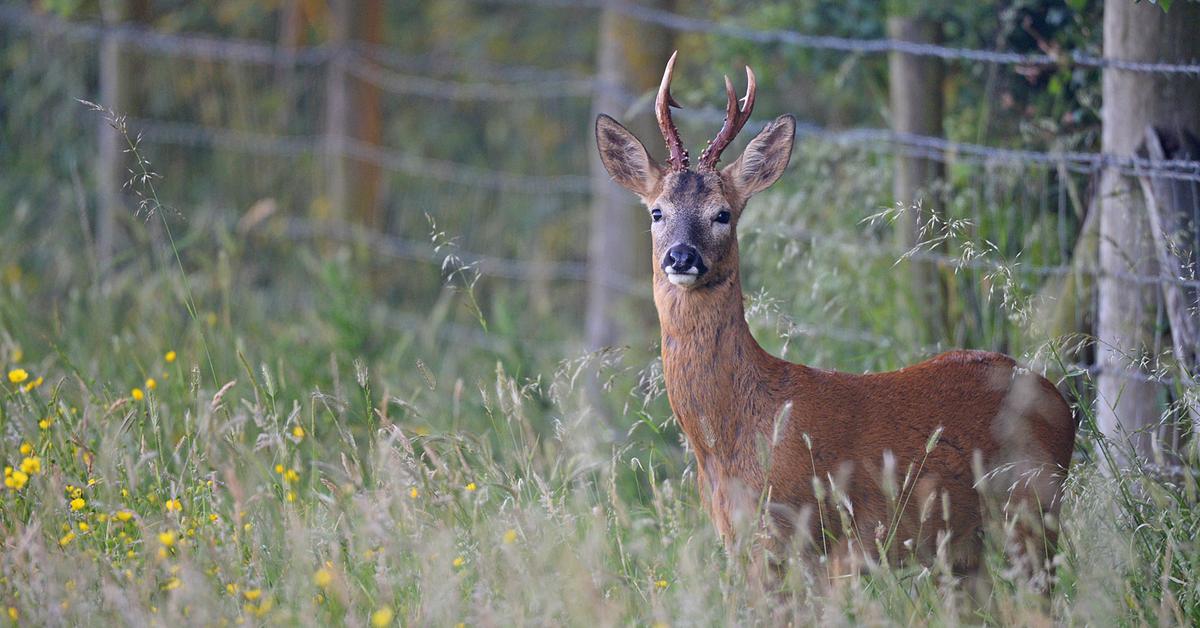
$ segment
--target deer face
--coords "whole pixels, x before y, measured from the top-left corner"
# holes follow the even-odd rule
[[[659,274],[673,285],[693,290],[718,283],[737,271],[736,225],[749,197],[775,183],[789,163],[795,132],[795,119],[789,115],[778,117],[758,134],[735,162],[721,169],[716,167],[720,154],[748,119],[754,98],[754,76],[747,67],[748,90],[744,106],[739,110],[728,77],[726,81],[729,102],[725,126],[704,152],[696,169],[689,168],[687,153],[670,118],[669,84],[675,60],[674,54],[667,67],[656,105],[659,123],[671,154],[666,165],[655,161],[636,137],[611,117],[601,114],[596,120],[596,140],[602,164],[616,182],[639,196],[648,209],[657,278]]]

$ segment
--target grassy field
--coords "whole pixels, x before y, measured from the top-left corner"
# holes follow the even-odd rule
[[[969,604],[944,565],[875,565],[859,577],[828,582],[816,563],[797,559],[777,591],[755,569],[753,543],[727,554],[701,510],[687,453],[667,409],[653,355],[653,329],[624,351],[548,357],[497,332],[521,310],[505,309],[458,278],[420,321],[396,321],[388,304],[375,301],[369,268],[353,250],[321,243],[289,247],[268,283],[248,269],[261,252],[227,225],[192,216],[183,235],[181,216],[159,205],[151,177],[133,186],[147,200],[137,224],[145,241],[124,253],[119,268],[100,273],[84,247],[37,223],[37,208],[15,207],[0,226],[0,457],[6,467],[0,512],[1,622],[40,624],[652,625],[969,623],[1134,625],[1196,623],[1200,618],[1197,488],[1191,475],[1174,482],[1134,472],[1113,473],[1106,460],[1115,446],[1096,437],[1087,404],[1062,516],[1061,552],[1050,602],[1008,569],[997,549],[987,556],[993,598],[983,606]],[[852,368],[881,368],[917,355],[877,346],[850,351],[788,332],[778,311],[798,312],[759,293],[750,308],[763,344],[790,357]],[[845,307],[856,280],[817,249],[802,257],[815,283],[806,302]],[[747,224],[749,282],[759,286],[763,259],[790,255]],[[616,419],[610,422],[587,409],[587,373],[601,371]],[[762,219],[788,220],[798,200],[783,195],[762,200]],[[1088,377],[1075,375],[1066,384],[1076,399],[1090,399]]]

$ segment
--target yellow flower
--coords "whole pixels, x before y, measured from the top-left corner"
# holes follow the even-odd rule
[[[7,610],[7,614],[10,619],[14,622],[18,620],[19,616],[18,610],[14,607],[9,606]]]
[[[409,492],[409,496],[413,499],[417,499],[420,495],[419,491],[416,487],[412,487]]]
[[[32,452],[33,448],[31,444],[27,442],[23,442],[20,446],[19,450],[20,454],[28,456]]]
[[[140,401],[144,399],[144,392],[139,388],[134,387],[131,391],[132,398],[136,401]]]
[[[28,475],[32,475],[41,472],[41,462],[39,457],[35,456],[26,456],[19,465],[20,470]]]
[[[453,559],[452,564],[455,568],[461,567],[465,564],[465,560],[462,556],[458,556]]]
[[[294,482],[299,480],[299,475],[294,469],[290,469],[285,472],[284,476],[284,480],[290,482]]]
[[[145,382],[145,388],[149,390],[153,390],[156,388],[157,384],[156,380],[153,378],[148,378]]]
[[[320,587],[324,588],[330,585],[333,579],[333,575],[329,570],[322,568],[315,571],[313,578],[316,585]]]
[[[75,532],[69,532],[59,539],[59,546],[64,547],[72,542],[76,537]]]
[[[376,628],[382,628],[391,624],[394,616],[394,613],[390,607],[384,606],[373,612],[370,618],[371,625]]]
[[[133,514],[130,510],[123,510],[117,512],[115,516],[118,520],[122,522],[126,522],[133,518]]]
[[[27,371],[20,368],[9,370],[8,377],[9,381],[14,384],[19,384],[25,381],[29,376]]]
[[[87,532],[90,528],[89,524],[86,522],[79,522],[78,527],[81,532]]]
[[[159,542],[165,547],[172,547],[176,542],[176,534],[172,531],[166,531],[159,534],[158,537]]]
[[[168,499],[165,503],[165,508],[167,512],[181,512],[182,508],[180,500],[176,499]]]
[[[164,358],[167,363],[171,363],[175,361],[177,356],[175,350],[168,350],[165,355]]]
[[[101,523],[103,523],[107,521],[108,517],[108,515],[104,513],[99,513],[97,516],[97,521]]]
[[[235,595],[239,586],[235,583],[231,583],[226,584],[226,589],[227,593],[231,595]]]
[[[297,439],[303,439],[305,435],[305,430],[299,424],[292,429],[292,433],[293,437]]]
[[[294,492],[290,491],[288,491],[285,496],[287,501],[290,502],[294,502],[296,498],[296,496]]]
[[[163,585],[163,590],[169,591],[174,590],[180,588],[182,584],[181,580],[177,577],[172,577]]]
[[[38,425],[41,430],[48,430],[52,422],[51,418],[47,417],[39,421]]]
[[[86,505],[86,501],[80,497],[76,497],[70,501],[70,506],[73,511],[78,511],[83,509]]]
[[[668,584],[667,580],[663,579],[659,579],[659,580],[655,582],[655,587],[661,590],[667,588]]]
[[[40,376],[34,380],[26,384],[22,388],[22,392],[28,392],[40,386],[44,383],[44,377]]]
[[[216,523],[219,519],[219,515],[215,513],[211,513],[209,517],[210,522]]]
[[[514,543],[517,539],[517,530],[510,528],[503,535],[503,542],[506,544],[510,544]]]
[[[473,492],[477,490],[477,486],[475,482],[471,482],[466,485],[465,489],[469,492]]]
[[[257,600],[261,597],[262,593],[261,589],[251,589],[245,591],[244,594],[245,599],[249,601],[253,601]],[[236,591],[236,585],[235,588]]]
[[[6,487],[15,490],[21,490],[26,484],[28,480],[28,475],[20,470],[14,470],[9,473],[7,473],[4,481]]]
[[[285,470],[282,464],[276,464],[274,468],[276,473],[281,475],[283,474]]]

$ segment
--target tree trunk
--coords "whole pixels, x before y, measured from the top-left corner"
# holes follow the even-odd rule
[[[330,15],[330,45],[334,51],[328,65],[326,81],[326,128],[325,149],[328,176],[327,189],[328,207],[318,209],[317,219],[342,219],[347,213],[348,200],[347,196],[346,165],[347,159],[346,150],[349,133],[349,106],[347,88],[347,66],[350,50],[346,44],[352,15],[351,0],[331,0]]]
[[[350,177],[353,182],[350,201],[354,217],[358,223],[372,229],[384,227],[379,198],[381,171],[377,164],[356,160],[350,163]],[[382,128],[380,90],[376,85],[359,77],[354,83],[354,115],[355,139],[371,146],[379,146],[382,142]],[[373,45],[381,44],[383,39],[384,5],[383,0],[361,0],[357,5],[358,9],[353,17],[354,23],[353,27],[354,39]]]
[[[98,272],[102,277],[110,270],[117,236],[117,225],[120,212],[125,210],[122,192],[123,183],[128,176],[124,164],[124,141],[108,122],[98,117],[98,155],[96,172],[98,195],[95,242]],[[98,84],[99,88],[98,103],[121,115],[131,115],[133,82],[127,80],[129,60],[123,58],[120,44],[117,38],[106,33],[100,39]],[[106,27],[115,28],[124,23],[143,23],[149,20],[149,0],[103,0],[100,5],[102,19]]]
[[[592,351],[620,343],[619,323],[623,293],[615,288],[629,277],[649,277],[645,264],[649,243],[645,228],[646,216],[637,210],[630,194],[611,181],[593,147],[591,151],[592,200],[589,233],[589,282],[586,315],[586,341]],[[613,8],[605,8],[601,15],[597,71],[598,83],[593,102],[593,114],[606,113],[615,117],[637,134],[652,152],[661,145],[651,109],[647,108],[634,118],[623,115],[636,96],[656,87],[672,49],[672,37],[668,31],[621,15]],[[647,4],[662,8],[663,2]]]
[[[1159,386],[1142,378],[1139,362],[1153,352],[1156,345],[1155,318],[1158,286],[1128,281],[1128,275],[1156,276],[1155,256],[1136,180],[1109,167],[1101,176],[1100,265],[1097,364],[1102,368],[1098,378],[1097,419],[1101,432],[1118,444],[1122,464],[1129,464],[1128,454],[1151,460],[1154,456],[1153,442],[1174,442],[1174,434],[1159,425]],[[1200,78],[1178,74],[1155,74],[1108,68],[1103,73],[1102,152],[1123,157],[1133,157],[1147,126],[1200,128]],[[1104,56],[1111,59],[1152,62],[1193,62],[1200,57],[1200,39],[1194,31],[1200,22],[1200,4],[1176,1],[1168,14],[1155,4],[1125,0],[1106,0],[1104,12]]]
[[[921,57],[892,51],[889,55],[889,86],[892,128],[896,133],[941,137],[943,122],[943,65],[940,59],[933,57]],[[922,157],[896,155],[893,188],[894,201],[909,209],[901,213],[897,225],[897,233],[902,250],[909,250],[919,242],[931,239],[938,231],[922,233],[922,229],[933,216],[940,216],[942,212],[937,186],[944,176],[944,165],[939,161]],[[918,316],[918,332],[922,342],[932,344],[947,339],[949,326],[946,311],[946,287],[936,264],[931,261],[910,260],[912,294]],[[894,16],[887,19],[888,36],[896,40],[923,43],[939,43],[941,39],[941,23],[930,18],[913,16]]]

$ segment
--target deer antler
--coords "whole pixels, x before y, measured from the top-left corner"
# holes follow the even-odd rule
[[[689,155],[680,138],[679,132],[671,117],[670,107],[680,108],[679,104],[670,96],[670,86],[678,52],[675,51],[668,61],[655,102],[655,109],[656,117],[670,154],[668,161],[673,171],[686,170],[689,166]]]
[[[740,109],[731,81],[726,74],[725,83],[727,95],[727,107],[726,116],[722,127],[714,140],[710,142],[700,156],[700,168],[714,170],[722,152],[729,145],[744,126],[750,117],[754,105],[756,90],[756,83],[755,76],[750,67],[746,65],[747,83],[747,91]]]

